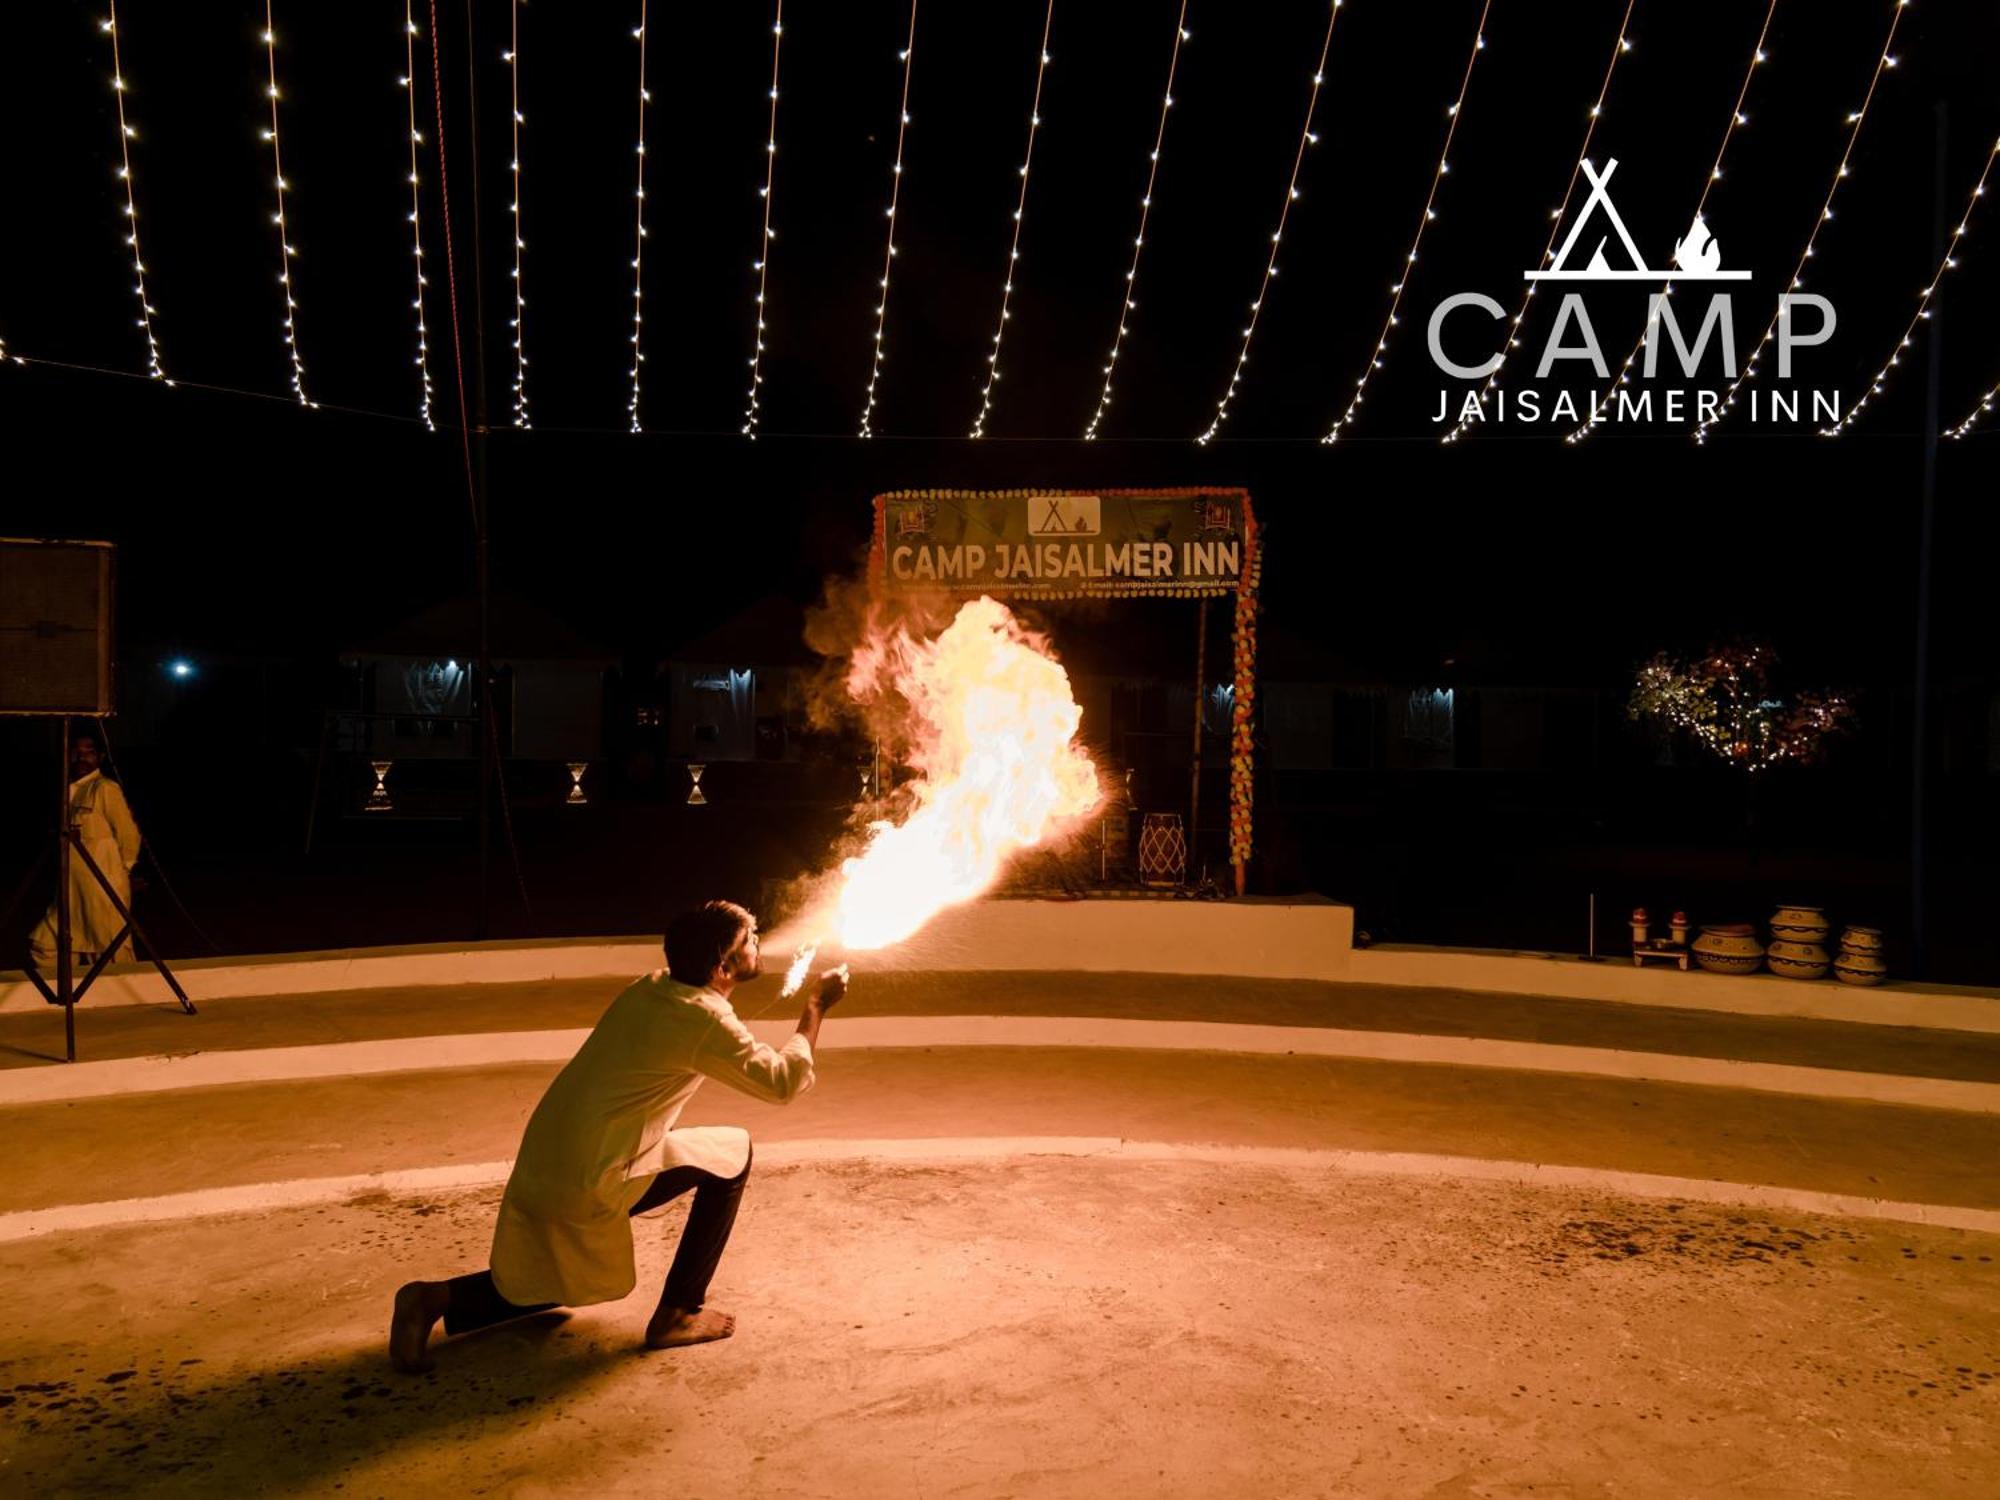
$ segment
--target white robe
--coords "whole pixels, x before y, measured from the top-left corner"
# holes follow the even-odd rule
[[[529,1121],[500,1209],[490,1262],[497,1290],[512,1303],[585,1305],[624,1298],[636,1284],[629,1210],[661,1170],[688,1164],[726,1178],[738,1175],[749,1162],[749,1133],[731,1125],[673,1129],[684,1105],[707,1076],[769,1103],[787,1103],[814,1081],[813,1050],[801,1034],[776,1050],[756,1040],[723,996],[679,982],[660,970],[637,980],[614,1000],[575,1056],[553,1080]]]
[[[95,770],[70,783],[69,816],[86,849],[128,910],[132,907],[130,871],[141,853],[142,841],[121,787]],[[72,955],[99,955],[118,933],[125,922],[81,858],[72,850],[69,857],[70,932]],[[57,952],[56,912],[53,904],[30,938],[31,953],[40,967],[53,965]],[[130,959],[133,950],[128,938],[113,960]]]

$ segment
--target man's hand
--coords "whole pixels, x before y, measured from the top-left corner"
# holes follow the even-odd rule
[[[825,1014],[845,996],[849,980],[848,967],[843,964],[825,972],[820,976],[804,1006],[797,1031],[806,1038],[809,1046],[816,1046],[820,1024]]]
[[[843,998],[847,990],[850,977],[848,966],[844,964],[824,972],[818,979],[812,1001],[821,1011],[829,1010]]]

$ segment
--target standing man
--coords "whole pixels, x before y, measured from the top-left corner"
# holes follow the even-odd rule
[[[129,912],[132,900],[131,872],[139,857],[143,843],[121,787],[101,774],[99,742],[93,732],[79,731],[71,736],[67,822],[78,831],[82,844]],[[72,965],[78,973],[88,969],[119,936],[127,924],[81,857],[73,851],[68,862]],[[30,956],[39,968],[54,965],[57,955],[57,916],[54,903],[30,936]],[[111,961],[130,960],[133,951],[129,938],[120,943]]]
[[[691,1190],[695,1195],[672,1266],[644,1337],[648,1348],[665,1348],[729,1337],[735,1318],[704,1307],[705,1296],[734,1222],[752,1156],[748,1131],[730,1125],[673,1129],[684,1106],[706,1076],[770,1103],[787,1104],[814,1083],[814,1048],[822,1019],[846,992],[845,967],[822,973],[804,1007],[796,1033],[778,1050],[757,1041],[728,1003],[735,985],[760,974],[758,935],[753,914],[729,901],[711,901],[672,920],[664,939],[668,968],[637,980],[614,1000],[575,1056],[553,1080],[528,1123],[501,1205],[488,1270],[439,1282],[407,1282],[396,1294],[389,1342],[392,1361],[405,1372],[428,1369],[427,1340],[440,1318],[450,1336],[561,1305],[585,1305],[623,1299],[636,1283],[630,1220]]]

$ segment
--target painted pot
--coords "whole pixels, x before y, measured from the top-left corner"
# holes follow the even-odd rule
[[[1883,983],[1887,976],[1887,963],[1877,952],[1861,952],[1843,949],[1834,963],[1835,977],[1843,982],[1855,985],[1870,986]]]
[[[1861,926],[1849,926],[1844,931],[1840,940],[1842,952],[1880,954],[1884,947],[1881,929]]]
[[[1815,944],[1823,944],[1830,934],[1831,928],[1822,908],[1810,906],[1785,904],[1779,906],[1770,919],[1770,929],[1774,939]]]
[[[1765,950],[1748,924],[1715,924],[1704,926],[1691,947],[1696,961],[1705,969],[1720,973],[1749,973],[1755,971],[1763,960]]]
[[[1766,965],[1772,973],[1792,978],[1810,980],[1823,978],[1829,971],[1830,962],[1827,950],[1819,944],[1775,938],[1766,950]]]

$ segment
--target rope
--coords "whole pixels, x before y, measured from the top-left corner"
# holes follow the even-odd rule
[[[503,826],[518,894],[529,925],[533,926],[533,913],[525,882],[519,850],[515,838],[511,815],[511,805],[505,782],[504,764],[500,755],[494,716],[489,712],[484,715],[495,768],[495,781],[502,813]]]
[[[441,84],[436,0],[429,0],[431,26],[430,41],[434,99],[438,136],[437,145],[454,362],[454,378],[460,417],[459,429],[465,481],[476,531],[481,525],[477,502],[470,445],[470,424],[465,389],[464,364],[455,273],[455,236],[452,229],[446,149],[444,108]]]

